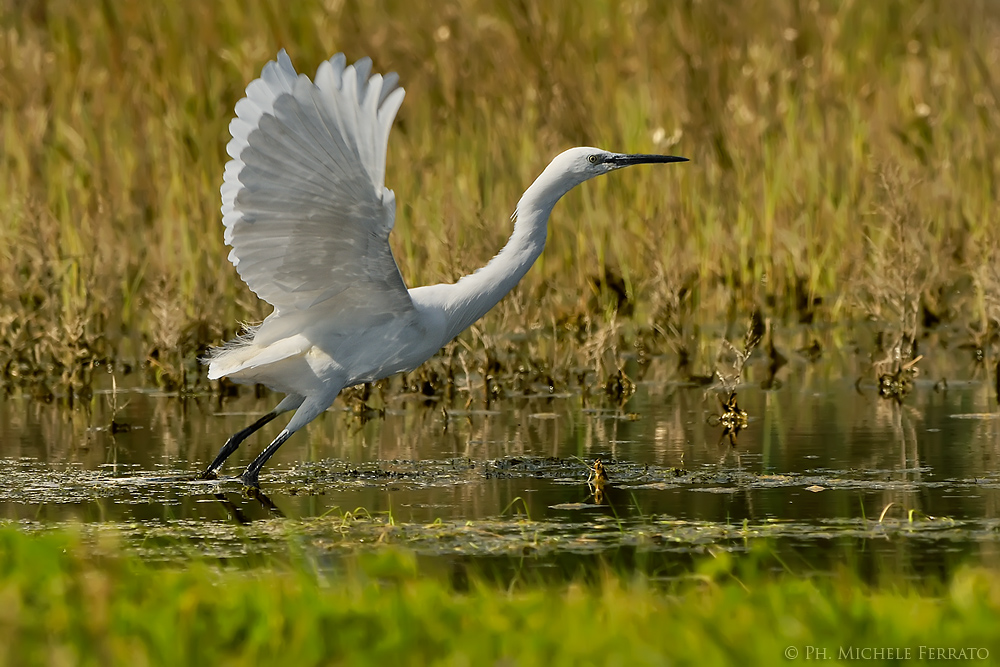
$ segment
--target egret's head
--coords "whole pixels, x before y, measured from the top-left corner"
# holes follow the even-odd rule
[[[592,147],[576,147],[565,151],[553,159],[547,170],[555,177],[561,176],[569,181],[574,181],[570,187],[594,177],[624,167],[638,164],[684,162],[687,158],[665,155],[615,153]]]
[[[548,211],[565,194],[574,187],[596,176],[628,166],[640,164],[684,162],[687,158],[665,155],[615,153],[592,147],[575,147],[567,150],[556,156],[526,192],[518,206],[518,210],[523,210],[528,200],[536,209]]]

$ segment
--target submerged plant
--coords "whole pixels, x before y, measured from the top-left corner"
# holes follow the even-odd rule
[[[736,446],[738,433],[748,425],[748,414],[738,406],[736,388],[741,381],[745,367],[753,352],[762,339],[767,327],[759,311],[755,310],[749,318],[742,348],[738,349],[727,340],[723,341],[724,348],[733,354],[732,372],[726,373],[716,369],[716,375],[722,386],[722,392],[728,396],[725,400],[719,395],[721,413],[708,416],[711,424],[724,426],[720,441],[728,437],[731,445]]]
[[[873,214],[879,222],[868,229],[867,240],[871,248],[867,279],[858,297],[878,327],[874,357],[871,365],[882,397],[900,400],[908,393],[913,379],[918,373],[917,364],[922,357],[917,353],[921,296],[930,284],[934,270],[928,254],[931,225],[920,218],[911,193],[921,184],[912,180],[906,180],[900,167],[894,164],[879,171],[879,188],[882,198]]]

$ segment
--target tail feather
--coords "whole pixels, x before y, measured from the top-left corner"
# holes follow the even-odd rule
[[[226,374],[224,370],[233,366],[233,362],[240,358],[247,349],[253,345],[256,334],[262,323],[253,324],[242,323],[241,331],[236,337],[216,347],[211,348],[198,360],[203,364],[209,366],[209,379],[217,379]]]
[[[262,344],[253,339],[252,335],[244,335],[214,350],[208,360],[209,367],[208,378],[214,380],[225,376],[236,382],[249,383],[261,383],[278,390],[295,393],[296,389],[283,389],[292,385],[281,380],[281,372],[275,365],[287,359],[301,355],[311,348],[310,340],[301,335],[283,338],[269,344]]]

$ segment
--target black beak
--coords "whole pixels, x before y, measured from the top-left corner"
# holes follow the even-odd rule
[[[688,161],[688,158],[666,155],[644,154],[613,154],[604,161],[618,167],[623,167],[640,164],[665,163],[683,162]]]

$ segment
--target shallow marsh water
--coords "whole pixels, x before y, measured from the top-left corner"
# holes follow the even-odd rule
[[[521,568],[526,564],[571,573],[614,562],[666,575],[683,570],[693,557],[714,549],[745,551],[762,538],[787,566],[826,569],[847,560],[870,572],[890,569],[908,576],[944,573],[961,561],[1000,565],[1000,421],[993,390],[987,380],[951,381],[946,387],[919,380],[902,404],[879,398],[874,386],[798,371],[770,392],[749,383],[738,388],[739,403],[750,419],[733,445],[717,423],[719,392],[663,380],[645,380],[622,409],[598,395],[511,395],[488,407],[448,405],[407,394],[388,399],[385,414],[364,421],[340,404],[284,446],[261,477],[265,498],[247,497],[233,479],[205,482],[192,479],[230,434],[272,407],[277,398],[184,398],[136,389],[112,393],[98,392],[87,406],[68,407],[24,399],[0,401],[0,518],[34,530],[72,524],[96,535],[109,530],[150,558],[172,561],[197,553],[240,560],[302,548],[323,562],[336,563],[338,555],[377,543],[398,543],[445,567]],[[235,475],[280,428],[280,419],[235,453],[225,471]],[[589,468],[599,457],[611,481],[600,490],[588,484]]]

